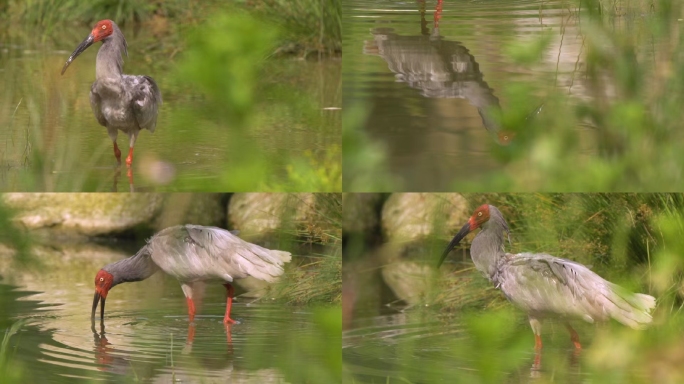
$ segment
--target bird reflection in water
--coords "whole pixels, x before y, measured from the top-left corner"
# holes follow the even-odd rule
[[[390,70],[395,73],[397,81],[406,83],[412,88],[420,90],[422,96],[429,98],[456,98],[465,99],[477,109],[485,128],[503,145],[507,145],[513,140],[514,134],[501,128],[494,116],[500,109],[499,100],[484,80],[478,64],[465,46],[459,42],[446,40],[439,34],[439,24],[442,12],[442,0],[439,0],[436,6],[432,31],[427,27],[428,23],[425,17],[425,1],[420,1],[421,36],[404,36],[396,34],[392,28],[375,28],[372,32],[374,40],[365,42],[364,54],[380,56],[386,61]]]
[[[98,370],[124,375],[129,374],[131,369],[131,364],[128,358],[117,355],[117,351],[108,340],[106,336],[104,321],[100,321],[99,328],[99,333],[96,326],[94,317],[91,321],[91,329],[94,339],[94,343],[95,361],[98,366]],[[193,322],[188,325],[188,331],[186,341],[181,354],[187,355],[191,353],[195,335],[195,323]],[[231,328],[232,324],[226,324],[225,327],[227,342],[227,354],[232,357],[233,351]],[[173,341],[171,341],[171,349],[173,349]]]
[[[118,192],[118,185],[119,179],[121,175],[121,165],[117,166],[114,174],[113,181],[112,192]],[[129,184],[129,191],[131,192],[135,192],[135,189],[133,177],[133,172],[131,167],[127,168],[127,176]]]

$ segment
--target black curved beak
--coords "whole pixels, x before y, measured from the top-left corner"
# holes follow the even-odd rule
[[[105,298],[103,297],[96,291],[94,295],[94,299],[93,301],[91,318],[93,321],[95,317],[95,313],[98,305],[98,301],[101,301],[101,321],[103,321],[105,305]]]
[[[449,244],[441,256],[437,266],[439,268],[447,256],[450,251],[467,235],[471,232],[471,228],[469,223],[466,223],[461,229],[454,237]]]
[[[94,37],[91,33],[86,39],[82,41],[70,56],[66,62],[61,72],[62,76],[64,74],[67,68],[75,58],[85,51],[88,47],[94,43]]]

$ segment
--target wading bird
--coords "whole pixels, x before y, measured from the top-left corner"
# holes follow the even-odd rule
[[[271,250],[246,242],[227,230],[196,225],[182,225],[165,229],[154,235],[135,255],[103,267],[95,276],[95,291],[92,309],[92,319],[94,320],[98,302],[101,302],[101,321],[104,317],[105,300],[111,288],[121,283],[140,281],[149,277],[160,269],[179,280],[187,302],[189,319],[192,324],[196,311],[194,302],[202,296],[205,282],[222,282],[228,293],[225,315],[223,322],[227,324],[236,323],[230,317],[234,290],[231,284],[234,280],[252,276],[257,279],[272,282],[283,273],[283,263],[291,261],[291,254],[285,251]]]
[[[494,206],[485,204],[479,207],[452,240],[442,254],[438,265],[442,264],[448,253],[469,233],[478,228],[482,229],[472,241],[470,252],[476,268],[486,276],[510,301],[528,314],[530,324],[535,335],[535,348],[538,352],[542,347],[541,334],[541,320],[546,317],[559,317],[563,319],[576,349],[582,348],[577,333],[567,322],[568,318],[579,318],[591,323],[612,318],[627,326],[637,329],[645,327],[652,319],[650,313],[656,303],[655,298],[648,295],[631,293],[599,276],[583,265],[572,261],[545,254],[522,253],[512,254],[504,252],[504,238],[509,234],[509,227],[501,212]]]
[[[61,72],[62,76],[72,61],[94,43],[99,41],[103,43],[97,54],[96,63],[96,81],[91,85],[90,101],[93,112],[100,125],[106,127],[109,136],[113,142],[114,154],[121,165],[121,152],[117,144],[118,129],[127,134],[129,138],[129,151],[125,162],[128,166],[132,165],[134,145],[140,130],[145,129],[154,132],[159,107],[162,103],[161,93],[156,83],[151,77],[142,75],[127,75],[122,73],[123,60],[122,55],[127,53],[127,46],[125,38],[116,24],[110,20],[101,20],[95,26],[86,39],[81,42],[65,63]]]

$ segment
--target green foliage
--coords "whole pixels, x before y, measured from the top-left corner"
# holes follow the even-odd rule
[[[0,344],[0,378],[2,378],[4,383],[17,383],[21,382],[23,366],[13,361],[12,354],[12,345],[10,341],[22,327],[25,322],[24,320],[19,320],[14,323],[5,331],[4,336]]]
[[[193,7],[193,2],[175,0],[160,2],[153,2],[142,0],[96,0],[87,2],[71,0],[31,0],[25,1],[9,0],[6,5],[7,11],[4,15],[8,19],[14,22],[28,23],[35,26],[39,26],[49,31],[56,30],[60,24],[78,20],[86,24],[91,24],[102,19],[111,19],[122,25],[144,21],[150,18],[155,14],[167,17],[176,17],[189,6]]]
[[[179,77],[188,83],[197,85],[205,92],[212,102],[216,115],[237,129],[243,129],[255,101],[254,87],[267,54],[273,49],[275,39],[278,33],[274,26],[264,23],[245,12],[236,13],[220,13],[213,16],[191,34],[182,64],[179,70]]]
[[[309,53],[314,52],[329,54],[340,52],[342,39],[341,32],[341,2],[337,0],[258,0],[248,2],[248,7],[267,17],[269,21],[281,26],[284,33],[280,36],[279,52],[300,54],[306,57]]]
[[[324,192],[332,192],[342,190],[341,151],[339,147],[334,146],[327,151],[323,160],[319,161],[309,152],[305,152],[303,158],[295,159],[293,163],[287,166],[288,180],[288,184],[280,186],[276,186],[275,190],[280,191],[292,190],[297,191],[308,190]]]
[[[328,304],[341,302],[342,272],[342,257],[341,253],[342,231],[341,225],[342,211],[342,193],[320,193],[314,195],[313,205],[305,209],[309,212],[305,217],[289,215],[288,223],[284,225],[286,233],[300,242],[302,246],[309,249],[309,257],[298,259],[298,268],[289,270],[286,278],[281,281],[278,288],[279,296],[288,302],[302,304]],[[297,200],[299,195],[294,194],[290,197]]]

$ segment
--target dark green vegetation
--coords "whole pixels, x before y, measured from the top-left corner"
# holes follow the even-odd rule
[[[684,43],[680,37],[681,20],[684,16],[684,3],[670,0],[584,0],[540,1],[539,8],[539,34],[532,39],[527,33],[503,49],[508,68],[524,68],[534,72],[539,81],[509,79],[496,87],[496,95],[502,102],[502,111],[495,117],[504,130],[512,132],[515,139],[509,146],[501,146],[492,140],[489,151],[498,166],[474,177],[453,179],[449,185],[453,191],[650,191],[679,190],[684,180],[684,154],[679,145],[684,139],[681,128],[681,106],[684,102],[684,59],[680,53]],[[379,139],[377,144],[362,128],[365,117],[363,109],[348,104],[345,109],[345,182],[348,191],[386,191],[388,184],[394,191],[407,188],[385,170],[388,150]],[[572,42],[580,40],[575,70],[562,85],[557,64],[546,60],[561,54],[564,42]],[[559,24],[546,28],[546,10],[563,9]],[[445,12],[441,23],[448,26],[457,23],[456,16]],[[526,119],[542,103],[544,107],[535,120]],[[492,71],[485,75],[492,85]]]
[[[470,243],[467,239],[447,259],[446,265],[438,273],[433,266],[450,238],[442,236],[429,238],[402,251],[400,260],[426,266],[426,272],[417,267],[409,268],[432,286],[413,285],[414,290],[426,289],[423,299],[404,312],[397,312],[386,307],[402,306],[387,288],[376,289],[377,281],[358,292],[356,326],[345,333],[345,363],[349,382],[401,383],[458,382],[585,382],[676,383],[682,380],[684,320],[681,315],[684,302],[684,194],[466,194],[470,212],[485,202],[499,207],[511,227],[511,244],[505,244],[508,252],[541,252],[581,262],[603,277],[630,290],[653,295],[657,300],[652,326],[644,331],[636,331],[615,322],[596,327],[581,321],[575,321],[584,349],[576,354],[561,322],[546,321],[542,336],[545,341],[540,371],[533,370],[533,337],[525,315],[514,307],[475,269],[467,253]],[[366,237],[365,243],[377,244],[364,252],[357,249],[350,255],[345,247],[345,269],[348,260],[367,262],[381,252],[375,247],[383,242],[372,235]],[[376,270],[358,267],[353,273],[353,280],[362,281]],[[437,213],[434,224],[443,226]],[[413,278],[408,270],[404,278]],[[457,209],[446,206],[444,210]]]
[[[86,36],[94,21],[106,17],[119,22],[127,39],[130,58],[125,58],[124,73],[149,74],[159,83],[164,101],[154,135],[144,131],[137,142],[133,173],[136,187],[170,190],[215,191],[341,191],[340,113],[341,97],[340,62],[334,56],[339,37],[338,13],[301,3],[296,13],[305,20],[294,35],[288,25],[272,22],[273,12],[284,12],[284,4],[268,7],[242,3],[172,1],[162,3],[129,1],[81,3],[39,1],[6,3],[5,19],[0,18],[0,37],[6,48],[0,56],[3,84],[0,123],[4,128],[0,190],[54,190],[58,191],[127,190],[125,173],[117,173],[106,131],[96,123],[87,101],[98,44],[92,47],[60,78],[58,69],[74,46]],[[299,49],[282,48],[296,43]],[[318,60],[300,60],[304,55]],[[288,24],[298,21],[290,16]],[[160,169],[170,170],[166,177]]]
[[[122,25],[165,22],[182,23],[188,26],[196,26],[203,23],[208,15],[229,7],[232,12],[242,9],[254,14],[263,19],[262,24],[276,24],[283,28],[283,33],[279,38],[277,54],[297,54],[305,57],[315,52],[327,55],[341,53],[341,11],[340,2],[336,0],[302,0],[286,1],[282,0],[230,1],[208,1],[176,0],[157,2],[138,0],[94,0],[86,3],[72,0],[50,1],[42,0],[29,2],[10,0],[0,4],[1,20],[15,24],[28,24],[47,32],[55,31],[65,24],[77,22],[88,26],[102,19],[111,19]]]

